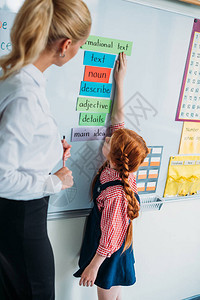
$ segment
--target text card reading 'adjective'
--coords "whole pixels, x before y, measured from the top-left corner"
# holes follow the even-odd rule
[[[97,36],[91,36],[93,35],[89,36],[85,44],[81,47],[82,49],[108,53],[119,54],[120,52],[124,52],[125,54],[130,56],[131,55],[132,47],[133,42],[115,39],[110,38],[106,38]]]
[[[106,68],[90,66],[86,66],[85,69],[84,77],[84,81],[101,82],[106,83],[110,82],[109,81],[111,70],[110,68]]]
[[[84,126],[104,126],[107,114],[101,113],[80,113],[79,125]]]
[[[110,113],[111,107],[111,100],[104,99],[98,98],[82,97],[78,97],[77,104],[77,111],[97,112],[102,113]]]
[[[86,127],[88,128],[82,127],[78,127],[80,128],[72,128],[71,141],[71,142],[82,141],[100,140],[106,139],[105,138],[107,134],[107,130],[109,130],[105,127]]]
[[[82,81],[81,84],[80,91],[80,95],[84,96],[99,97],[106,98],[110,98],[112,86],[112,84],[108,83],[102,83]]]
[[[116,55],[102,53],[98,52],[86,51],[85,50],[84,57],[83,65],[94,66],[108,68],[112,68],[114,67],[114,63],[115,61]]]

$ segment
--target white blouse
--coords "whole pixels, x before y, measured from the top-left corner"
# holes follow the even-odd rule
[[[33,65],[31,64],[21,69],[16,75],[8,77],[5,81],[0,81],[0,197],[17,200],[26,200],[37,199],[60,191],[62,186],[60,179],[56,175],[48,175],[56,165],[62,158],[63,150],[61,140],[56,123],[50,111],[49,105],[45,93],[45,79],[43,73]]]

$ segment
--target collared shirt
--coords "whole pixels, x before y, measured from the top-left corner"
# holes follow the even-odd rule
[[[105,190],[103,190],[97,199],[97,203],[98,209],[102,212],[101,221],[101,237],[97,252],[101,256],[109,257],[121,247],[125,238],[130,220],[127,213],[128,200],[127,202],[125,191],[121,185],[107,187]],[[102,172],[100,176],[100,180],[101,184],[117,180],[121,180],[121,177],[119,176],[119,172],[107,166]],[[133,191],[137,193],[137,188],[135,175],[132,173],[130,173],[128,178],[130,186]],[[124,127],[124,122],[111,127],[111,131],[112,133],[116,130]]]
[[[0,82],[0,197],[17,200],[26,200],[37,199],[60,191],[62,186],[60,179],[54,175],[48,175],[61,159],[63,151],[61,140],[56,123],[50,111],[49,105],[45,93],[45,79],[43,73],[33,65],[31,64],[24,67],[17,73]]]

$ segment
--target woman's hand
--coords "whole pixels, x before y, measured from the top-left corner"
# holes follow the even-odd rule
[[[83,272],[80,280],[79,283],[80,287],[83,283],[83,286],[88,286],[86,287],[93,286],[97,276],[98,270],[99,269],[91,264],[89,264],[85,269]]]
[[[114,78],[117,85],[123,84],[123,83],[125,76],[127,68],[127,63],[126,54],[123,52],[119,54],[119,57],[117,61],[116,62],[114,73]]]
[[[68,144],[66,140],[64,139],[62,140],[61,140],[63,147],[63,158],[62,158],[64,162],[71,156],[70,151],[70,150],[72,146]]]
[[[53,174],[56,175],[62,182],[62,190],[69,188],[73,186],[73,180],[72,171],[71,171],[66,167],[64,167],[62,168],[55,173]]]

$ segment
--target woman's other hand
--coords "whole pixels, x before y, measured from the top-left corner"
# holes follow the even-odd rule
[[[70,170],[66,167],[63,167],[60,169],[55,173],[53,174],[56,175],[62,182],[62,190],[69,188],[73,186],[73,180],[72,171]]]
[[[62,140],[61,140],[63,147],[63,159],[62,157],[63,161],[66,161],[71,155],[70,151],[72,146],[68,144],[66,140],[64,139]]]

